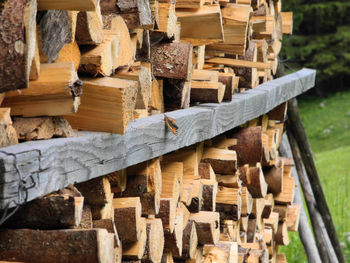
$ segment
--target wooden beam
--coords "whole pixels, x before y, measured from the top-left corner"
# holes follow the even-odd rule
[[[99,176],[108,174],[138,163],[148,160],[213,137],[240,125],[265,113],[287,100],[300,94],[313,87],[315,79],[315,70],[304,69],[293,74],[263,84],[256,88],[234,96],[233,101],[220,104],[205,104],[201,106],[169,113],[166,114],[175,120],[179,127],[177,137],[169,131],[165,125],[163,115],[157,115],[135,121],[130,123],[125,135],[112,135],[107,133],[85,132],[78,132],[76,137],[70,138],[41,141],[3,148],[0,154],[0,168],[3,173],[3,178],[0,184],[0,209],[4,209],[7,203],[11,202],[10,207],[14,205],[10,200],[17,201],[17,196],[11,189],[18,189],[18,176],[14,164],[15,162],[28,176],[32,176],[37,184],[35,189],[28,189],[28,201],[64,187],[70,183],[86,181]],[[14,157],[10,153],[16,155],[16,161]],[[46,180],[49,176],[50,180]]]

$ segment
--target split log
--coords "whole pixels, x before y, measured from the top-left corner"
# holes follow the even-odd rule
[[[275,196],[275,203],[280,204],[291,204],[294,198],[295,186],[295,182],[293,177],[284,177],[283,180],[283,191],[279,193],[279,194]]]
[[[197,232],[199,244],[203,245],[208,244],[215,244],[219,241],[220,231],[220,217],[219,213],[215,212],[201,211],[202,212],[191,214],[190,217],[190,221],[193,221],[195,224]]]
[[[72,35],[72,31],[70,27],[69,20],[69,16],[67,11],[61,10],[51,10],[38,13],[38,20],[37,37],[38,45],[40,56],[40,63],[51,63],[52,61],[57,62],[57,57],[62,47],[69,43],[71,43],[74,38]]]
[[[43,263],[68,262],[77,263],[82,261],[87,263],[100,262],[113,263],[114,239],[113,234],[110,234],[104,229],[74,230],[56,230],[44,231],[24,229],[14,230],[4,230],[0,230],[0,260],[11,260],[24,261],[30,263]],[[68,251],[67,247],[71,248]]]
[[[109,16],[108,27],[106,28],[106,23],[105,18],[106,16],[103,17],[104,21],[104,28],[112,32],[119,34],[119,39],[120,39],[118,51],[118,55],[115,61],[114,62],[114,68],[117,68],[123,66],[130,66],[133,62],[134,58],[136,54],[132,51],[131,46],[131,40],[129,31],[124,21],[120,16],[114,14]],[[146,45],[146,40],[145,43]]]
[[[277,160],[276,164],[274,166],[270,167],[265,167],[264,170],[265,179],[268,185],[268,191],[276,195],[283,191],[284,177],[283,173],[284,173],[283,165],[283,161]]]
[[[109,232],[107,233],[113,234],[114,238],[114,253],[113,262],[116,263],[121,263],[122,257],[122,249],[118,234],[113,220],[111,219],[104,219],[100,220],[97,220],[93,221],[93,227],[96,228],[100,228],[105,229]]]
[[[163,161],[168,162],[183,162],[183,179],[193,180],[194,179],[199,179],[198,172],[198,165],[199,161],[198,158],[197,149],[196,149],[190,147],[182,149],[180,151],[174,152],[163,156]]]
[[[167,78],[174,79],[190,80],[192,73],[192,45],[185,43],[163,43],[152,46],[151,51],[151,59],[153,72],[156,77],[163,77]]]
[[[110,219],[114,218],[114,214],[113,199],[114,195],[115,194],[111,193],[107,196],[106,201],[106,203],[104,204],[96,204],[91,206],[91,208],[92,216],[93,220]]]
[[[76,112],[80,103],[81,89],[82,82],[78,78],[73,63],[53,63],[51,64],[42,64],[40,76],[37,80],[30,82],[29,88],[24,90],[20,93],[15,91],[7,93],[4,101],[3,106],[11,107],[11,114],[15,116],[33,117],[40,116],[55,116],[71,114]],[[49,84],[50,89],[46,89]]]
[[[36,18],[37,8],[35,0],[21,0],[13,1],[5,0],[2,4],[0,19],[0,33],[2,37],[0,40],[0,49],[4,51],[0,55],[0,59],[1,63],[0,68],[0,92],[8,91],[27,88],[28,84],[32,61],[35,55],[36,39]]]
[[[278,227],[279,217],[278,213],[274,212],[271,212],[270,217],[266,219],[263,219],[263,221],[266,227],[267,226],[268,226],[272,228],[275,235],[277,233]]]
[[[102,205],[106,204],[111,193],[111,187],[108,178],[104,177],[99,177],[79,184],[76,184],[77,189],[80,191],[85,198],[85,203],[86,203],[93,206],[94,205]]]
[[[278,229],[275,238],[276,242],[278,245],[287,246],[289,243],[290,242],[288,234],[287,226],[286,222],[280,222],[278,226]]]
[[[257,231],[257,223],[258,219],[254,218],[249,218],[248,222],[248,226],[246,234],[247,236],[246,241],[249,243],[253,243],[255,240],[256,235]]]
[[[12,125],[12,121],[10,115],[10,108],[0,108],[0,135],[1,133],[0,140],[0,147],[4,147],[19,143],[18,142],[18,139],[16,130],[15,129]]]
[[[82,214],[82,216],[80,224],[77,226],[69,227],[72,229],[89,229],[93,228],[93,223],[91,207],[89,205],[85,204],[83,207]]]
[[[140,218],[139,224],[140,232],[140,236],[138,240],[133,242],[128,243],[123,245],[122,253],[123,261],[128,261],[128,260],[132,261],[136,261],[141,259],[145,252],[147,238],[147,234],[146,219],[144,218]],[[124,225],[125,229],[126,225]]]
[[[222,9],[223,26],[224,34],[224,39],[223,43],[213,44],[215,45],[209,45],[208,48],[210,50],[222,51],[228,54],[241,55],[245,54],[247,38],[247,34],[249,21],[249,17],[253,9],[249,6],[245,6],[236,4],[230,4]]]
[[[265,197],[265,202],[264,200],[265,205],[262,213],[262,218],[269,218],[270,215],[274,208],[274,199],[273,194],[267,194]]]
[[[159,212],[156,216],[156,217],[161,219],[164,229],[169,229],[170,234],[174,231],[176,214],[176,203],[174,199],[170,198],[161,198],[160,201],[160,207]]]
[[[198,234],[196,230],[195,223],[192,221],[188,221],[183,231],[182,248],[182,253],[181,258],[194,259],[196,255],[198,242]]]
[[[301,206],[300,204],[291,204],[293,205],[289,205],[287,210],[286,221],[288,229],[288,231],[292,231],[294,232],[298,231],[299,221]]]
[[[215,245],[205,245],[203,248],[203,254],[204,258],[203,262],[214,262],[223,263],[227,262],[228,263],[232,263],[237,262],[238,258],[238,246],[236,242],[225,241],[221,241]]]
[[[165,36],[170,39],[175,37],[177,29],[177,17],[175,13],[175,3],[172,3],[172,1],[159,1],[158,6],[157,18],[156,25],[157,29],[155,30],[159,32],[163,32],[167,35]]]
[[[221,220],[235,220],[235,221],[239,220],[239,219],[241,215],[241,194],[240,189],[231,188],[223,187],[219,187],[216,199],[216,212],[220,212],[220,216]]]
[[[191,82],[189,81],[172,79],[164,79],[163,91],[164,97],[164,102],[165,112],[169,111],[173,111],[179,109],[184,109],[189,108],[190,104],[190,102]]]
[[[231,73],[219,73],[219,82],[223,83],[225,86],[225,91],[223,99],[225,101],[231,101],[232,99],[232,97],[235,91],[235,87],[234,82],[235,78],[235,74]]]
[[[127,176],[126,169],[124,169],[107,175],[104,177],[107,177],[110,183],[112,193],[120,193],[124,191],[125,191],[127,182]]]
[[[193,213],[194,213],[198,212],[202,210],[202,202],[203,187],[202,182],[198,177],[198,179],[190,181],[190,184],[192,184],[192,189],[191,194],[192,194],[190,203],[188,206],[188,210]],[[183,181],[186,184],[189,180],[187,179]]]
[[[102,43],[104,39],[103,22],[99,3],[98,3],[95,10],[86,12],[82,11],[78,13],[77,18],[76,28],[75,39],[79,45],[98,45]]]
[[[142,208],[142,214],[158,214],[159,210],[161,193],[162,191],[162,177],[159,159],[154,159],[128,168],[127,171],[128,177],[127,186],[125,191],[121,193],[121,196],[128,197],[140,197]]]
[[[144,255],[142,261],[145,262],[160,263],[162,258],[164,246],[164,236],[163,227],[161,219],[146,219],[146,225],[147,241]]]
[[[141,28],[148,29],[153,29],[154,23],[152,17],[152,12],[150,6],[150,2],[143,0],[134,1],[124,0],[117,0],[117,6],[119,8],[112,7],[112,12],[117,11],[120,16],[124,19],[129,29]]]
[[[207,103],[221,103],[223,99],[225,92],[226,87],[223,83],[219,82],[207,81],[192,81],[191,86],[191,101],[192,103],[196,102]]]
[[[206,46],[205,45],[201,45],[199,46],[193,47],[193,58],[192,63],[193,61],[194,68],[202,70],[205,62],[205,50]]]
[[[228,150],[215,148],[207,148],[206,150],[205,148],[201,161],[206,163],[210,163],[215,173],[222,174],[231,174],[235,172],[237,168],[237,156],[235,151]]]
[[[67,1],[53,0],[55,1],[49,0],[38,0],[38,9],[41,10],[52,10],[50,9],[57,10],[66,10],[87,11],[94,11],[98,4],[97,0],[87,0],[89,1],[83,0],[77,0]]]
[[[166,172],[162,171],[161,176],[162,174],[162,189],[160,197],[163,198],[170,198],[176,201],[176,203],[179,199],[180,193],[180,187],[178,179],[177,174],[173,172]]]
[[[113,205],[115,210],[114,215],[114,220],[120,238],[123,243],[127,243],[134,242],[140,239],[141,235],[141,205],[139,197],[130,197],[128,198],[115,198],[113,201]]]
[[[81,57],[81,55],[78,44],[74,41],[75,42],[69,43],[64,45],[58,54],[57,57],[56,61],[57,63],[62,62],[73,62],[74,64],[75,70],[78,70],[79,68]]]
[[[222,231],[220,235],[220,241],[226,241],[239,242],[240,238],[240,226],[239,221],[228,220],[224,220],[224,223],[222,227]]]
[[[117,32],[105,30],[103,42],[97,46],[83,46],[81,49],[81,60],[79,70],[80,72],[89,74],[94,76],[99,75],[105,76],[109,76],[113,73],[116,68],[114,64],[118,57],[119,53],[120,36]]]
[[[218,184],[216,180],[211,180],[203,179],[201,180],[202,188],[202,203],[201,210],[208,211],[216,211],[216,197],[218,186]]]
[[[123,80],[115,78],[106,78],[88,79],[84,79],[83,90],[84,88],[84,94],[81,99],[81,104],[77,113],[73,115],[65,116],[73,128],[87,130],[96,131],[111,132],[120,134],[124,134],[129,123],[133,117],[133,111],[135,107],[138,85],[136,81]]]
[[[166,172],[175,173],[177,181],[179,185],[179,193],[180,197],[182,195],[184,186],[183,185],[183,177],[184,167],[182,162],[161,162],[161,170],[162,172]],[[162,194],[164,189],[162,185]],[[179,199],[175,199],[173,200],[177,200]],[[163,180],[162,181],[163,183]]]
[[[209,5],[200,7],[199,9],[176,9],[176,15],[178,20],[181,24],[181,41],[191,42],[194,46],[220,42],[224,39],[224,35],[222,25],[222,20],[221,13],[219,5]],[[203,24],[207,25],[204,29],[202,26]]]
[[[202,162],[198,164],[198,173],[201,178],[201,179],[214,180],[215,180],[216,176],[214,171],[211,166],[210,163],[202,163]]]
[[[163,81],[158,81],[153,75],[152,86],[152,90],[151,94],[152,94],[150,101],[149,106],[152,110],[159,111],[159,113],[164,113],[164,105],[163,86]]]
[[[166,228],[164,230],[164,241],[165,239],[164,252],[167,253],[172,253],[173,257],[180,257],[182,256],[183,238],[183,228],[184,230],[183,221],[183,211],[180,207],[180,209],[177,209],[176,214],[174,230],[172,232],[170,229]]]
[[[218,82],[219,80],[219,72],[217,71],[204,70],[194,69],[193,72],[192,77],[192,81],[207,81]]]
[[[246,187],[242,187],[242,193],[241,198],[242,202],[241,209],[241,216],[247,216],[251,213],[253,206],[253,200],[252,196],[248,190],[248,188]]]
[[[138,81],[139,85],[138,86],[138,91],[135,109],[144,109],[148,110],[150,98],[152,97],[152,76],[151,67],[150,63],[141,63],[131,67],[126,70],[122,69],[118,70],[113,77],[129,80]]]
[[[254,164],[258,162],[261,162],[263,153],[262,138],[262,130],[260,126],[255,127],[251,127],[242,129],[237,133],[232,136],[233,138],[237,139],[237,144],[228,148],[232,150],[235,150],[237,154],[238,164],[241,166],[245,164]]]
[[[69,193],[65,194],[55,193],[32,201],[20,207],[20,209],[12,216],[10,220],[6,222],[5,227],[14,228],[48,229],[68,228],[74,226],[78,226],[81,221],[84,201],[84,197],[75,189],[76,193]]]
[[[250,166],[248,175],[249,177],[247,181],[248,181],[247,187],[249,191],[253,198],[262,198],[266,196],[267,192],[268,185],[266,183],[262,169],[260,163],[256,163],[256,167],[251,167]]]
[[[39,140],[46,139],[50,139],[54,137],[61,137],[66,138],[75,136],[73,130],[69,123],[62,117],[48,117],[32,118],[28,118],[14,117],[13,122],[13,126],[17,133],[19,140],[24,141]]]
[[[217,180],[219,186],[221,186],[233,188],[241,188],[242,184],[242,183],[239,177],[238,172],[235,173],[237,174],[227,175],[221,175],[217,174],[216,176],[216,180]]]

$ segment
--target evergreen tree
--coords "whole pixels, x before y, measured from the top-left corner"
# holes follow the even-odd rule
[[[284,37],[283,49],[281,55],[282,60],[287,67],[294,68],[298,68],[305,67],[317,69],[317,94],[322,95],[342,89],[350,88],[350,0],[340,1],[300,0],[283,1],[283,9],[287,11],[293,11],[294,15],[294,32],[292,36]]]

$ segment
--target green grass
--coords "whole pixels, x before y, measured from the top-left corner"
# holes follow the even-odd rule
[[[345,233],[350,232],[350,204],[349,200],[350,196],[350,101],[350,91],[335,94],[330,97],[321,99],[310,97],[299,102],[299,107],[303,122],[305,128],[314,153],[315,162],[321,179],[324,190],[340,240],[345,246],[344,251],[349,262],[350,262],[350,242],[346,241]],[[283,249],[290,263],[302,263],[307,261],[302,245],[299,239],[298,233],[290,233],[291,242],[289,246]]]

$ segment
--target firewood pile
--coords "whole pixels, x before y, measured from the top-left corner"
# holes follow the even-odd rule
[[[300,206],[293,203],[295,184],[291,174],[293,160],[279,156],[278,149],[282,136],[287,102],[266,114],[224,134],[151,160],[132,166],[120,171],[82,183],[76,184],[23,205],[0,229],[0,260],[40,263],[71,262],[136,262],[169,263],[177,262],[196,263],[208,262],[227,263],[247,262],[278,263],[287,262],[285,257],[278,249],[289,244],[288,231],[297,231],[299,218]]]
[[[100,131],[123,134],[131,120],[179,109],[184,109],[199,103],[219,103],[232,100],[233,93],[244,91],[272,79],[276,73],[281,46],[282,34],[292,34],[292,12],[281,12],[281,0],[219,0],[75,0],[69,1],[47,0],[5,0],[0,9],[0,80],[0,125],[1,131],[0,146],[3,147],[25,141],[74,136],[74,130]]]

